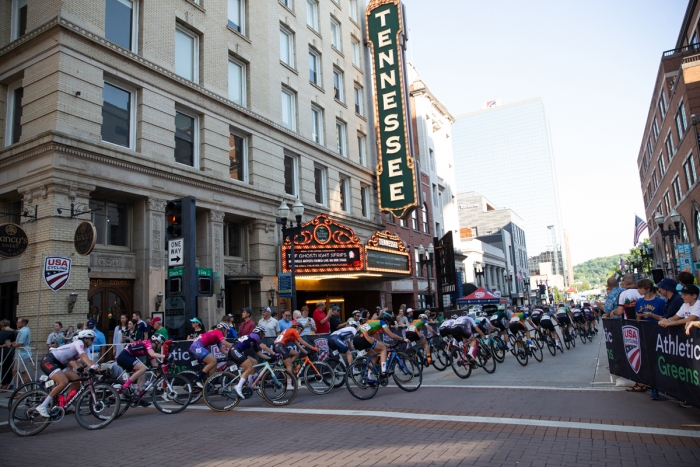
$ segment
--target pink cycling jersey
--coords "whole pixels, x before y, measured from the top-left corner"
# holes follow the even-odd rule
[[[200,335],[198,339],[204,347],[208,347],[214,345],[219,344],[220,341],[224,339],[224,336],[220,330],[216,329],[211,331],[206,332]]]
[[[125,349],[125,351],[134,357],[141,357],[148,356],[151,349],[152,351],[152,343],[148,340],[140,340],[142,341],[137,341],[129,345]]]

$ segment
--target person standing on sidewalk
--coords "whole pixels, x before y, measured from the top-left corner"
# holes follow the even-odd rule
[[[321,301],[316,303],[316,308],[312,316],[316,325],[316,334],[330,334],[330,321],[331,316],[330,312],[326,312],[325,308],[326,308],[325,302]]]
[[[657,288],[661,296],[666,299],[666,303],[664,311],[664,317],[668,319],[676,315],[683,304],[683,299],[677,291],[677,285],[676,281],[670,278],[664,278],[657,284]]]
[[[16,332],[10,327],[10,323],[7,319],[0,321],[0,389],[6,390],[12,380],[12,367],[15,355],[15,351],[12,345],[16,338]]]
[[[17,318],[17,327],[18,329],[15,342],[11,346],[16,349],[15,356],[15,368],[13,371],[13,378],[19,372],[22,383],[31,382],[30,374],[35,371],[34,361],[32,357],[31,340],[31,335],[29,325],[28,327],[29,320],[26,318]]]
[[[251,319],[252,313],[252,309],[248,307],[241,309],[241,313],[242,321],[239,327],[239,336],[242,337],[248,335],[253,332],[253,330],[256,326],[254,321]]]
[[[279,324],[277,320],[271,316],[271,309],[268,307],[264,307],[261,309],[263,317],[258,321],[258,326],[263,326],[265,329],[265,344],[270,348],[273,344],[275,339],[280,332]]]

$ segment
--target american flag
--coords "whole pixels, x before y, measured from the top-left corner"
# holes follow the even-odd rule
[[[634,245],[636,246],[639,240],[639,238],[641,234],[644,230],[648,228],[648,224],[638,216],[636,214],[635,217],[635,222],[634,241]]]
[[[621,272],[624,274],[626,265],[627,264],[626,260],[621,257],[620,258],[619,263]]]

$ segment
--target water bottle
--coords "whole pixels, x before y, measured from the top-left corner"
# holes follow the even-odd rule
[[[64,408],[65,406],[65,396],[61,395],[59,395],[57,400],[58,404],[59,407]]]
[[[71,390],[66,400],[70,402],[77,393],[77,391],[75,390]]]

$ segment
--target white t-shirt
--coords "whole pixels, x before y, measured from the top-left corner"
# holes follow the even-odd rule
[[[690,316],[696,316],[700,321],[700,300],[697,300],[692,307],[688,303],[683,303],[680,309],[676,315],[677,316],[682,319],[688,318]]]
[[[72,360],[77,360],[81,355],[85,354],[85,349],[83,341],[79,339],[70,343],[50,350],[52,354],[60,363],[65,364]]]
[[[634,308],[636,301],[642,299],[643,297],[636,288],[632,289],[626,289],[621,292],[618,299],[618,305],[627,308]]]

